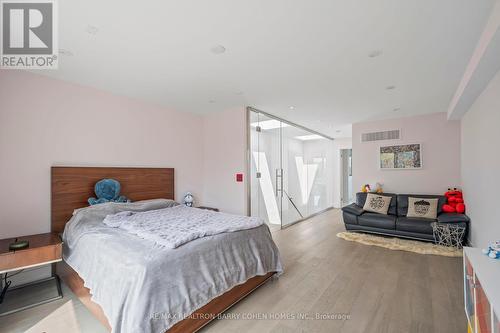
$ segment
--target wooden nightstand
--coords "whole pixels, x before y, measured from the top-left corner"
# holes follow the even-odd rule
[[[62,298],[62,293],[59,278],[52,271],[52,276],[46,279],[41,280],[18,286],[9,288],[10,283],[8,278],[10,272],[19,271],[29,268],[52,264],[62,261],[62,242],[58,234],[54,233],[46,233],[35,235],[17,237],[18,241],[25,240],[29,241],[29,247],[15,251],[9,250],[9,244],[15,242],[16,238],[4,239],[0,240],[0,275],[1,279],[0,286],[0,300],[2,300],[2,293],[4,296],[3,301],[0,305],[0,316],[9,314]],[[10,308],[6,301],[10,296],[18,293],[20,289],[28,287],[35,287],[40,284],[45,283],[52,280],[56,283],[57,295],[29,304],[19,304],[14,308]]]

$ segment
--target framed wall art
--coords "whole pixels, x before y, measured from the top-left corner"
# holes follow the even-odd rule
[[[422,155],[421,144],[405,144],[401,145],[381,146],[379,153],[379,165],[381,170],[393,170],[414,169],[418,169],[422,168]]]

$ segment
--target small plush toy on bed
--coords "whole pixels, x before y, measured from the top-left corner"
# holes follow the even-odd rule
[[[94,205],[109,202],[117,202],[121,203],[130,202],[125,196],[120,196],[121,185],[117,180],[111,179],[102,179],[95,184],[94,190],[97,198],[92,197],[87,200],[90,205]]]

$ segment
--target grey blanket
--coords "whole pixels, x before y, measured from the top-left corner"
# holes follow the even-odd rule
[[[251,277],[275,271],[281,274],[282,268],[279,252],[272,239],[268,227],[264,225],[251,229],[203,237],[187,243],[175,249],[171,249],[160,246],[153,241],[142,239],[117,228],[111,228],[102,223],[105,216],[123,211],[144,211],[169,207],[176,204],[165,199],[127,204],[108,203],[77,210],[66,226],[63,238],[65,242],[63,256],[66,262],[80,275],[91,292],[93,301],[101,306],[111,325],[114,332],[164,332],[177,322],[187,317],[196,310],[237,285],[245,282]]]

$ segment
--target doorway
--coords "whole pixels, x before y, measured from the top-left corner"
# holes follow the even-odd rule
[[[341,205],[342,207],[350,204],[354,202],[352,185],[352,149],[341,149],[340,153],[341,177]]]

